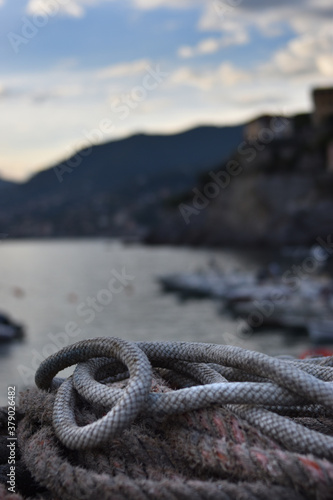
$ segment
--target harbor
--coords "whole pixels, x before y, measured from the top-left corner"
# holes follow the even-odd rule
[[[326,0],[270,1],[106,0],[0,0],[0,93],[0,500],[333,500],[333,87],[332,30],[333,6]]]
[[[216,276],[216,269],[211,269],[211,259],[215,260],[227,276],[245,277],[251,281],[258,275],[258,271],[277,260],[277,255],[269,252],[244,252],[233,250],[218,250],[160,247],[147,247],[140,245],[125,245],[116,240],[84,241],[86,242],[50,241],[17,243],[8,241],[0,247],[3,256],[1,270],[1,310],[9,316],[13,322],[21,324],[25,333],[22,339],[2,343],[1,374],[0,380],[2,405],[8,381],[22,389],[34,383],[34,374],[42,360],[63,346],[78,340],[100,335],[101,331],[107,331],[109,335],[123,336],[129,340],[192,341],[230,344],[275,355],[290,353],[297,357],[313,346],[306,329],[296,330],[269,326],[257,328],[258,313],[266,319],[265,313],[272,313],[271,301],[264,302],[262,310],[255,306],[251,329],[240,313],[234,313],[221,297],[215,298],[207,297],[184,300],[179,294],[164,292],[159,282],[159,276],[191,276],[201,268],[201,275]],[[114,270],[120,274],[124,268],[127,275],[133,277],[119,294],[113,294],[112,299],[108,304],[107,294],[99,296],[105,304],[97,302],[98,311],[94,311],[89,299],[97,298],[100,290],[107,289]],[[295,266],[301,266],[304,259],[297,258],[281,262],[283,272]],[[326,282],[330,275],[330,264],[329,259],[322,268],[319,283]],[[315,273],[304,273],[304,279],[298,281],[307,289],[315,278]],[[9,261],[13,262],[11,268],[4,264]],[[45,293],[52,286],[52,294]],[[313,293],[317,295],[317,289],[313,288]],[[244,308],[249,302],[243,301]],[[295,278],[292,283],[295,290]]]

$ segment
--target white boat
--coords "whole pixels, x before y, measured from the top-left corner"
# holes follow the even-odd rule
[[[270,300],[277,303],[290,297],[293,301],[299,300],[302,307],[305,301],[315,301],[322,295],[325,288],[327,289],[326,298],[331,295],[330,287],[331,287],[330,281],[325,280],[311,279],[300,281],[296,284],[296,288],[294,282],[290,284],[279,277],[277,278],[269,278],[262,282],[247,284],[243,284],[240,286],[235,286],[226,293],[226,298],[229,304],[240,301],[255,301]]]
[[[333,310],[329,305],[318,298],[316,300],[312,300],[299,294],[300,295],[291,295],[275,301],[267,298],[264,300],[252,300],[235,302],[231,304],[231,308],[235,314],[246,320],[251,327],[272,326],[277,326],[287,328],[308,329],[309,323],[324,317],[333,317]]]
[[[250,274],[234,273],[226,274],[218,273],[210,271],[210,272],[183,273],[161,276],[157,278],[159,282],[165,291],[174,291],[188,297],[206,297],[225,298],[228,291],[233,287],[255,284],[255,276]]]

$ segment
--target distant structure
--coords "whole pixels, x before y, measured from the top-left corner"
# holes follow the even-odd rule
[[[326,151],[327,169],[328,171],[333,172],[333,140],[332,140],[328,142]]]
[[[314,104],[313,121],[316,126],[320,126],[320,125],[325,123],[329,117],[333,117],[333,87],[329,88],[318,88],[313,90],[313,100]]]
[[[244,128],[244,135],[245,139],[251,142],[258,140],[260,136],[265,134],[265,130],[269,130],[273,134],[275,139],[283,139],[291,137],[293,134],[293,124],[291,119],[281,116],[263,115],[258,117],[246,124]]]
[[[315,127],[324,128],[328,126],[328,130],[330,130],[332,126],[333,122],[333,87],[328,88],[320,88],[314,89],[312,94],[313,98],[314,106],[313,117],[313,123]],[[328,171],[333,172],[333,141],[331,138],[326,144],[326,165]]]

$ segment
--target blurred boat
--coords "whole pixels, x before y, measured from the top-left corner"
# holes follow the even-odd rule
[[[275,326],[284,328],[309,330],[309,326],[312,322],[321,320],[321,318],[333,318],[333,310],[332,305],[325,300],[319,295],[314,298],[299,293],[286,295],[275,301],[267,296],[266,299],[258,300],[251,300],[235,301],[229,304],[234,314],[246,320],[249,325],[254,328],[264,326]]]
[[[235,273],[225,274],[209,271],[210,272],[183,273],[161,276],[157,278],[164,291],[169,291],[176,292],[186,297],[204,297],[225,298],[227,293],[231,287],[236,287],[254,284],[256,279],[254,275],[250,274]]]
[[[301,301],[303,306],[304,300],[315,301],[322,295],[324,300],[328,300],[332,294],[332,288],[329,282],[315,279],[299,281],[296,288],[287,284],[289,282],[278,277],[276,278],[268,278],[264,281],[260,281],[256,283],[244,284],[229,289],[225,296],[229,306],[235,302],[246,301],[259,301],[270,300],[277,304],[291,297],[294,301],[297,300]]]
[[[291,258],[296,259],[301,259],[312,258],[317,260],[317,268],[319,264],[323,265],[329,259],[330,255],[326,249],[319,245],[314,245],[310,248],[305,246],[297,247],[287,246],[283,247],[281,253],[283,257]]]
[[[291,295],[292,291],[287,285],[279,284],[260,283],[258,284],[253,283],[251,284],[243,284],[240,286],[235,286],[231,288],[226,292],[225,297],[229,305],[231,305],[236,302],[245,302],[262,301],[267,299],[276,301],[287,297]]]
[[[2,313],[0,313],[0,342],[3,341],[7,341],[22,338],[24,335],[24,331],[22,325],[20,325],[14,322],[6,315]]]

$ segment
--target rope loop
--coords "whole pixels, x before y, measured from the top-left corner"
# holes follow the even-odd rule
[[[106,415],[94,423],[81,427],[76,424],[73,408],[75,404],[75,390],[72,383],[72,378],[67,379],[59,388],[56,397],[53,412],[53,425],[57,436],[69,449],[86,449],[100,446],[132,423],[142,408],[151,386],[152,376],[151,366],[146,356],[136,344],[115,338],[99,338],[86,341],[82,341],[61,350],[44,361],[39,368],[35,378],[37,386],[46,389],[51,387],[53,378],[59,370],[78,362],[85,361],[91,357],[108,356],[113,360],[118,360],[128,367],[131,379],[115,407],[110,410]]]
[[[61,350],[44,361],[38,369],[35,379],[38,387],[45,390],[57,390],[53,411],[53,424],[57,437],[70,449],[88,449],[100,446],[109,441],[130,425],[140,415],[158,419],[216,405],[223,405],[270,437],[283,444],[288,450],[304,453],[312,453],[323,458],[333,459],[333,438],[308,428],[285,417],[293,409],[325,415],[333,409],[333,369],[328,361],[318,366],[318,361],[297,362],[293,359],[280,359],[232,346],[177,342],[131,342],[115,338],[97,338],[76,343]],[[75,410],[77,393],[92,406],[106,408],[107,414],[96,421],[81,427],[76,423]],[[151,392],[153,367],[160,369],[160,373],[174,374],[173,379],[178,381],[178,389],[161,393]],[[59,379],[54,378],[58,371],[73,364],[77,364],[73,375],[59,385]],[[125,389],[120,389],[114,382],[128,378]]]

